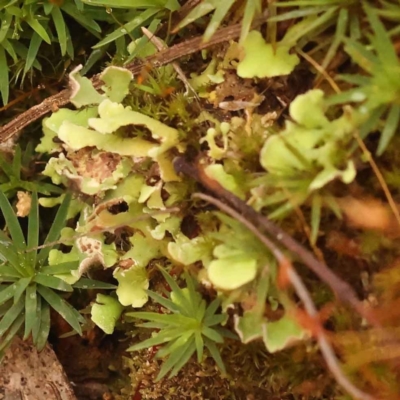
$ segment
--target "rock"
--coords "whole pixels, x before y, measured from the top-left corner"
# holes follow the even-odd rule
[[[38,353],[32,343],[16,338],[13,344],[7,351],[3,359],[0,364],[0,400],[76,400],[76,397],[66,376],[63,369],[50,345],[47,344],[43,351]]]

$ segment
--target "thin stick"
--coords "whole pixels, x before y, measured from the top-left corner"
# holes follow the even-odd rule
[[[319,64],[310,56],[299,48],[296,48],[296,51],[312,65],[327,81],[335,91],[336,93],[340,93],[341,91],[339,87],[333,79],[328,73],[325,68],[324,68]]]
[[[195,193],[190,197],[194,198],[198,198],[213,204],[223,211],[237,220],[256,236],[271,252],[275,257],[279,263],[283,262],[286,258],[277,246],[266,236],[259,231],[251,222],[246,219],[239,213],[235,210],[224,203],[212,197],[202,193]]]
[[[254,225],[234,209],[217,199],[213,197],[200,193],[194,193],[191,198],[198,198],[208,202],[214,205],[224,212],[237,220],[249,229],[271,252],[275,257],[280,265],[284,265],[287,270],[287,275],[298,296],[302,301],[306,310],[309,315],[316,323],[320,324],[318,320],[318,312],[305,285],[295,270],[291,262],[272,241],[268,238]],[[333,349],[325,335],[323,328],[317,329],[315,334],[323,357],[325,360],[329,369],[339,385],[356,399],[365,400],[375,400],[374,397],[362,391],[353,385],[344,374],[340,367],[339,362],[335,354]]]
[[[174,166],[177,173],[182,173],[198,181],[217,196],[227,202],[233,208],[239,211],[242,216],[262,231],[266,232],[299,258],[324,282],[329,285],[336,294],[338,298],[347,303],[363,317],[374,326],[380,327],[380,324],[374,315],[360,301],[352,287],[333,273],[326,264],[320,261],[310,252],[273,222],[250,207],[243,201],[225,189],[216,181],[208,177],[201,167],[189,163],[182,157],[177,157],[174,161]]]
[[[140,73],[144,65],[151,64],[155,67],[160,67],[168,64],[184,56],[190,55],[202,50],[227,41],[232,40],[240,36],[241,30],[241,24],[236,24],[218,30],[209,41],[203,42],[202,36],[199,36],[168,48],[148,57],[138,64],[134,62],[126,65],[125,68],[129,69],[134,75]],[[5,142],[31,123],[37,120],[51,111],[56,107],[62,107],[70,102],[71,89],[67,88],[57,94],[47,98],[41,103],[27,110],[0,128],[0,143]],[[96,89],[100,89],[103,83],[97,74],[91,78],[93,85]],[[266,19],[265,15],[254,20],[252,27],[255,28],[261,25]]]
[[[329,369],[339,385],[356,399],[365,400],[376,400],[373,396],[364,392],[353,385],[344,374],[332,347],[327,338],[322,327],[321,329],[317,329],[315,333],[320,350],[326,362]],[[302,301],[307,312],[316,323],[318,320],[318,312],[306,287],[291,264],[286,271],[288,277],[298,296]]]

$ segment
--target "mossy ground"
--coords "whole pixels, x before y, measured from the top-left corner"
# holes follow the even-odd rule
[[[84,337],[60,339],[59,335],[68,331],[59,318],[53,318],[52,342],[70,378],[85,391],[81,398],[128,399],[236,399],[241,400],[346,399],[328,371],[315,343],[311,340],[271,355],[260,341],[244,345],[237,341],[228,341],[220,348],[228,376],[222,376],[211,357],[206,358],[200,366],[193,357],[175,377],[155,382],[161,362],[153,357],[157,349],[152,348],[132,354],[125,351],[132,342],[148,337],[148,330],[137,328],[127,322],[119,324],[117,334],[106,338],[97,327],[90,326]],[[189,98],[184,95],[185,88],[170,66],[162,69],[144,69],[125,103],[134,109],[177,129],[189,159],[210,151],[210,141],[201,140],[214,121],[231,123],[233,127],[224,164],[226,172],[234,176],[243,192],[249,194],[251,190],[264,190],[263,195],[273,195],[277,187],[290,201],[297,202],[296,193],[290,195],[291,185],[276,186],[266,178],[267,185],[260,189],[265,170],[261,167],[259,154],[267,136],[266,125],[273,125],[279,131],[291,117],[287,108],[297,96],[317,86],[329,94],[333,91],[308,61],[302,60],[289,76],[259,79],[245,79],[238,77],[233,66],[237,60],[231,43],[212,47],[204,54],[197,53],[178,62],[186,77],[201,75],[211,62],[226,69],[225,81],[217,84],[207,79],[196,88],[201,98]],[[283,229],[325,261],[332,270],[352,286],[360,298],[377,310],[381,324],[397,337],[400,314],[398,306],[399,270],[399,227],[390,210],[382,185],[363,151],[358,148],[351,153],[357,160],[357,178],[348,185],[335,179],[325,187],[323,195],[340,198],[343,217],[338,219],[330,209],[322,207],[316,243],[311,241],[312,199],[299,204],[279,222]],[[345,371],[359,386],[393,400],[400,392],[398,371],[399,343],[385,343],[380,332],[368,328],[364,321],[339,302],[331,291],[300,263],[295,263],[317,306],[328,338],[339,355]],[[61,78],[65,71],[58,63],[55,69],[44,69],[43,75],[36,74],[21,88],[12,86],[12,100],[21,98],[1,112],[5,122],[61,88],[66,82]],[[400,166],[399,139],[395,136],[381,157],[375,157],[380,135],[378,128],[365,139],[365,146],[372,154],[393,197],[396,208],[399,201]],[[200,228],[216,224],[201,212],[214,209],[203,204],[188,204],[189,196],[182,208],[185,214],[185,226],[180,227],[189,238],[197,236]],[[330,75],[352,71],[355,67],[340,48],[331,66]],[[159,178],[159,171],[144,161],[136,166],[152,185]],[[40,135],[40,126],[34,125],[19,139],[22,146]],[[132,235],[129,229],[110,239],[122,249]],[[269,214],[277,203],[264,204],[252,191],[255,208]],[[82,309],[96,297],[93,293],[84,299],[75,297],[71,300]],[[45,157],[35,155],[32,168],[37,172],[46,161]],[[240,298],[235,312],[242,314],[249,298]],[[139,132],[125,131],[126,136],[137,134],[150,140],[152,135],[144,129]],[[151,288],[157,287],[158,276],[149,266]],[[224,136],[220,133],[215,136],[215,147],[224,148]],[[191,181],[185,189],[191,192],[205,189]],[[264,311],[269,318],[279,318],[279,311],[271,308]],[[204,33],[200,24],[187,30],[191,34]],[[278,27],[280,37],[287,28],[282,22]],[[205,297],[214,295],[214,291],[203,289]],[[83,43],[79,43],[82,54],[88,51]],[[382,349],[394,355],[381,356]],[[95,277],[102,277],[103,271],[94,272]],[[45,90],[34,89],[44,82]],[[167,200],[169,193],[162,192],[163,200]],[[396,34],[392,39],[398,48],[398,42]],[[151,303],[147,308],[153,311],[156,306]],[[196,263],[192,268],[197,271],[200,267]],[[332,118],[341,113],[335,110]],[[183,37],[175,37],[177,43]],[[243,101],[250,107],[242,107]]]

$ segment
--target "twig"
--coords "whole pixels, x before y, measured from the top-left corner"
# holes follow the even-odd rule
[[[240,36],[241,28],[241,24],[237,24],[219,29],[209,41],[203,42],[202,36],[199,36],[168,48],[146,58],[139,64],[133,62],[124,66],[134,74],[140,73],[144,65],[149,64],[155,67],[160,67],[168,64],[184,56],[187,56],[202,50],[227,41],[232,40]],[[39,104],[29,109],[12,120],[4,126],[0,128],[0,143],[5,142],[24,128],[31,123],[37,120],[51,111],[56,107],[62,107],[70,102],[71,89],[67,88],[55,95],[49,97]],[[99,90],[104,83],[99,79],[99,74],[91,79],[94,87]],[[254,20],[252,27],[254,28],[260,26],[266,19],[265,15]]]
[[[344,374],[332,347],[327,338],[322,327],[321,329],[317,329],[315,333],[320,350],[327,364],[328,368],[331,372],[339,385],[356,399],[365,400],[375,400],[375,397],[362,391],[353,385]],[[314,321],[318,323],[318,312],[306,287],[291,264],[287,269],[286,273],[299,298],[301,299],[308,314]]]
[[[291,262],[273,242],[268,238],[253,224],[232,208],[219,200],[213,197],[200,193],[194,193],[191,198],[198,198],[206,201],[214,205],[227,214],[236,219],[249,229],[271,252],[275,257],[281,267],[285,266],[287,277],[294,288],[298,296],[304,304],[305,309],[310,317],[318,324],[321,324],[318,320],[318,312],[306,287],[294,268]],[[322,355],[326,362],[329,369],[339,385],[356,399],[365,400],[375,400],[374,397],[362,391],[353,385],[344,374],[340,367],[339,362],[326,336],[322,327],[315,332]]]
[[[340,93],[341,91],[339,87],[334,80],[328,73],[325,68],[324,68],[310,56],[299,48],[296,48],[296,51],[314,67],[327,81],[329,83],[336,93]]]
[[[326,264],[320,261],[310,252],[273,222],[250,207],[243,201],[225,189],[216,181],[209,178],[201,167],[189,163],[182,157],[177,157],[174,161],[175,172],[184,174],[194,179],[199,182],[207,189],[214,193],[218,198],[222,199],[239,212],[246,219],[263,232],[267,233],[291,252],[299,257],[322,281],[329,285],[336,294],[339,299],[347,303],[363,317],[374,326],[380,327],[380,324],[374,315],[361,303],[352,287],[333,273]]]
[[[257,237],[271,252],[275,257],[279,263],[283,262],[285,258],[283,254],[277,246],[267,237],[260,232],[251,222],[246,219],[239,213],[235,210],[224,203],[208,195],[201,193],[195,193],[190,197],[201,199],[213,204],[223,211],[239,221],[243,225]]]

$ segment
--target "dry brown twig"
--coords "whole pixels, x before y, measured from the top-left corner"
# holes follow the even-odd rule
[[[309,251],[274,223],[264,216],[260,214],[240,199],[225,189],[216,181],[209,178],[201,167],[192,164],[188,162],[182,157],[177,157],[174,162],[175,170],[194,179],[200,183],[219,198],[222,199],[234,209],[239,211],[244,218],[249,221],[261,231],[274,238],[274,241],[282,245],[301,260],[324,282],[334,291],[338,299],[348,304],[360,315],[364,318],[372,325],[380,328],[380,324],[375,316],[358,298],[353,288],[346,282],[333,273],[326,264],[320,261]]]
[[[303,303],[306,311],[315,324],[320,325],[318,318],[318,312],[306,287],[290,261],[275,244],[252,223],[245,218],[238,212],[223,202],[213,197],[200,193],[196,193],[191,196],[203,200],[214,205],[224,212],[237,220],[241,223],[248,229],[268,248],[278,261],[280,268],[285,268],[285,274],[296,293]],[[323,327],[321,326],[315,330],[315,335],[322,355],[329,369],[339,385],[356,399],[363,400],[376,400],[375,398],[359,389],[350,382],[341,369],[340,364],[330,343],[325,334]]]
[[[241,24],[236,24],[218,30],[212,38],[205,43],[202,36],[193,38],[163,50],[153,55],[148,57],[139,64],[135,63],[126,64],[125,68],[129,69],[134,75],[140,73],[144,65],[150,64],[154,67],[159,67],[169,64],[182,57],[187,56],[202,50],[236,38],[240,36],[241,28]],[[70,102],[71,89],[67,88],[55,95],[49,97],[39,104],[29,109],[12,120],[4,126],[0,128],[0,144],[7,141],[31,123],[42,117],[56,108],[64,106]],[[103,84],[98,75],[91,78],[94,87],[99,90]],[[252,26],[256,27],[265,22],[266,16],[255,19]]]

